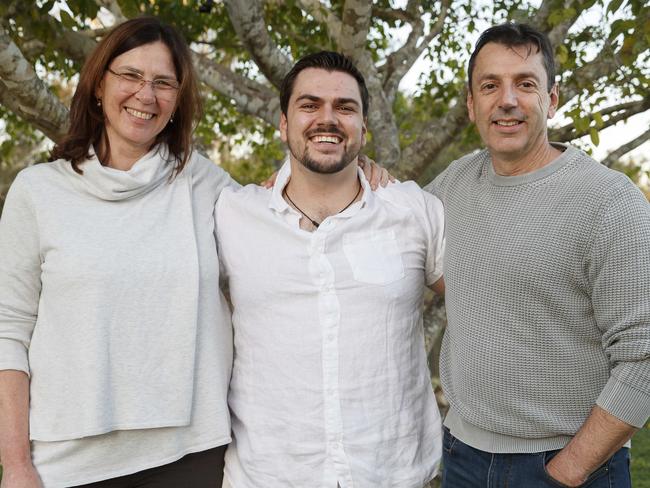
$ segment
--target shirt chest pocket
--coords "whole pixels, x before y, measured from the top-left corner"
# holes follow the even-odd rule
[[[343,250],[346,258],[352,270],[355,280],[369,284],[384,285],[394,282],[404,277],[404,268],[401,254],[394,231],[390,229],[386,230],[351,233],[345,234],[343,238]]]

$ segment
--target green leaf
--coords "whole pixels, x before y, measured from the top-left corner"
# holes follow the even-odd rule
[[[593,114],[593,118],[595,123],[596,128],[600,129],[601,128],[604,126],[604,122],[602,116],[600,112],[596,112]]]
[[[635,27],[635,21],[628,19],[618,19],[612,23],[611,29],[610,40],[621,34],[627,33],[627,32]]]
[[[577,117],[575,118],[574,119],[574,123],[576,131],[580,133],[587,131],[589,127],[589,119],[585,117]]]
[[[599,144],[599,131],[594,127],[593,126],[590,130],[590,138],[592,143],[596,146],[600,145]]]
[[[612,0],[609,4],[607,8],[607,12],[610,13],[618,11],[625,0]]]
[[[566,64],[567,61],[569,56],[569,51],[567,47],[563,44],[559,45],[556,51],[556,55],[557,59],[561,65]]]
[[[554,10],[549,16],[547,22],[549,26],[553,27],[559,24],[563,21],[563,11],[559,10]]]
[[[73,17],[70,16],[67,11],[61,9],[59,14],[61,19],[61,22],[65,28],[70,29],[74,28],[72,27],[77,27],[77,24]]]

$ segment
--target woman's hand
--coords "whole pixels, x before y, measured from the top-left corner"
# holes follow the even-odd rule
[[[271,176],[265,180],[259,183],[259,185],[267,189],[271,189],[274,185],[279,171],[275,171]]]

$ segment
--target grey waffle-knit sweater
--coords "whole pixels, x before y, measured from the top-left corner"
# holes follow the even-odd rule
[[[452,407],[445,423],[454,435],[466,443],[487,452],[536,452],[563,447],[582,425],[595,403],[628,424],[643,426],[650,414],[650,204],[625,175],[609,170],[572,146],[558,146],[564,153],[552,163],[532,173],[508,177],[495,174],[487,150],[456,160],[426,188],[441,199],[445,205],[447,247],[444,268],[448,322],[440,359],[442,386]]]

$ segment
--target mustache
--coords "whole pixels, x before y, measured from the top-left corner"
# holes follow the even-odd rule
[[[330,125],[326,126],[322,126],[309,130],[305,133],[306,137],[310,138],[321,134],[336,135],[343,139],[345,138],[342,130],[335,125]]]
[[[494,113],[490,117],[490,122],[494,122],[498,120],[505,119],[514,119],[518,120],[523,121],[527,119],[526,115],[520,111],[516,109],[510,110],[503,110],[501,109]]]

